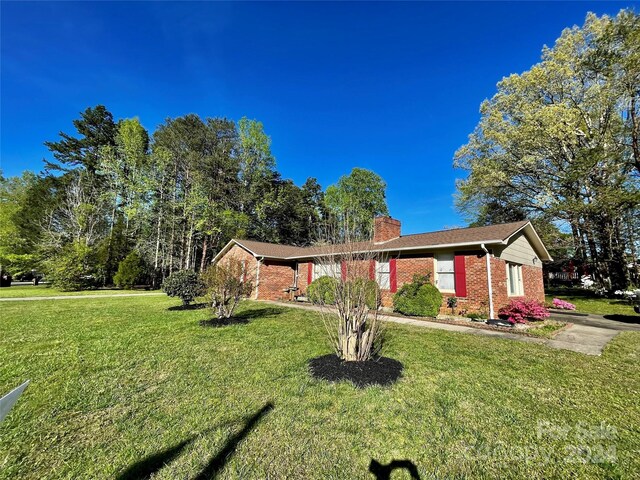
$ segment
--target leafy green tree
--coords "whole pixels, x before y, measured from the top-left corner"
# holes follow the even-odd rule
[[[99,281],[95,274],[96,270],[95,253],[91,247],[82,242],[75,241],[66,245],[55,255],[45,261],[44,266],[46,278],[56,287],[64,291],[76,291],[94,287]]]
[[[381,177],[372,171],[355,167],[348,176],[342,176],[336,184],[326,188],[325,203],[331,215],[335,216],[339,225],[348,225],[347,230],[353,233],[356,238],[350,240],[366,239],[371,238],[373,227],[373,221],[376,216],[389,214],[386,202],[386,184]]]
[[[53,171],[66,171],[71,168],[82,167],[92,174],[96,171],[100,162],[100,153],[102,148],[106,146],[115,146],[116,141],[117,127],[112,115],[102,104],[95,107],[90,107],[80,114],[80,118],[72,121],[80,137],[75,137],[63,132],[58,133],[62,140],[55,142],[45,141],[45,146],[52,152],[55,159],[54,162],[45,160],[46,169]]]
[[[638,211],[640,195],[632,145],[637,135],[633,117],[638,113],[630,85],[634,85],[636,101],[638,87],[637,48],[633,48],[639,25],[637,15],[623,11],[616,18],[588,15],[584,26],[565,30],[552,48],[544,48],[542,61],[526,72],[509,76],[498,83],[498,93],[481,105],[481,121],[467,143],[455,153],[455,166],[469,172],[468,177],[458,183],[458,205],[461,210],[481,215],[496,206],[534,218],[543,217],[549,221],[562,222],[571,230],[576,256],[588,258],[599,284],[613,290],[627,287],[628,277],[626,256],[629,246],[624,237],[622,219]]]
[[[117,286],[126,289],[131,289],[140,281],[144,273],[145,268],[144,261],[136,251],[132,251],[120,262],[117,273],[114,277],[114,281]]]

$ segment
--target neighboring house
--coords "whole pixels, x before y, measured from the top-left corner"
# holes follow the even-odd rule
[[[387,217],[379,217],[375,220],[373,241],[359,243],[359,249],[376,252],[379,259],[371,264],[371,277],[376,279],[381,287],[384,307],[392,307],[392,296],[404,283],[411,282],[415,274],[428,275],[443,294],[442,313],[446,312],[447,297],[458,297],[458,310],[483,311],[495,318],[499,309],[515,297],[544,301],[542,262],[552,259],[529,221],[525,221],[481,227],[462,228],[402,236],[400,221]],[[232,239],[214,258],[213,263],[232,256],[245,262],[246,270],[252,272],[255,285],[252,296],[256,299],[277,300],[289,298],[290,288],[303,295],[312,280],[326,274],[340,277],[346,267],[337,261],[334,268],[327,268],[323,247],[299,247],[246,240]],[[333,246],[331,253],[339,252],[339,246]]]

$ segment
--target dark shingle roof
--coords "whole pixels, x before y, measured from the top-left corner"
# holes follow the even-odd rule
[[[397,238],[381,243],[365,242],[358,243],[362,250],[387,251],[436,248],[446,246],[480,245],[482,243],[498,243],[505,240],[529,223],[526,219],[525,221],[479,227],[461,228],[401,236]],[[231,241],[242,246],[257,256],[278,259],[287,259],[313,257],[325,253],[339,253],[340,245],[328,246],[300,247],[247,240],[235,240]]]

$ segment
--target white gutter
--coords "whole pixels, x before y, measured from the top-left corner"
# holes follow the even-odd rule
[[[487,275],[488,291],[489,297],[489,318],[492,319],[494,318],[494,306],[493,302],[492,281],[490,261],[490,255],[484,243],[479,246],[484,250],[485,254],[486,261]]]

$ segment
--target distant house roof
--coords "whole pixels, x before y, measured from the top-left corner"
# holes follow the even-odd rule
[[[551,257],[528,219],[524,221],[478,227],[461,228],[409,235],[403,235],[385,242],[375,243],[371,241],[358,243],[350,245],[349,249],[358,251],[395,252],[415,250],[423,250],[480,246],[481,244],[490,245],[506,245],[511,237],[523,231],[542,260],[551,260]],[[300,247],[239,239],[232,239],[213,260],[215,262],[235,244],[240,246],[255,256],[271,259],[290,260],[296,260],[340,253],[340,245]]]

